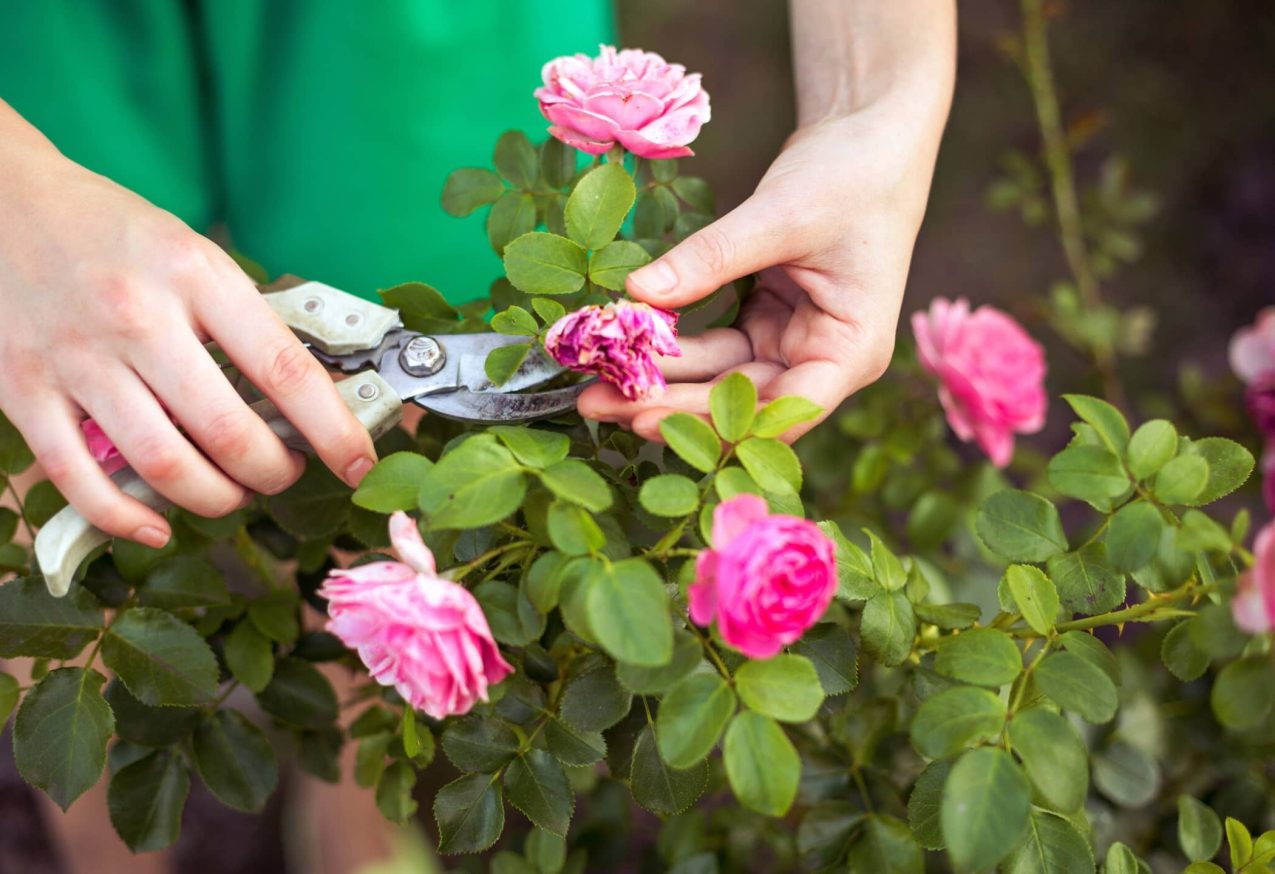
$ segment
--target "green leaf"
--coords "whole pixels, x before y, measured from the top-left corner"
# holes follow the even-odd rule
[[[781,654],[764,661],[748,661],[735,672],[735,683],[740,698],[746,707],[781,721],[798,723],[812,719],[823,702],[824,693],[814,666],[804,655]]]
[[[976,524],[978,535],[989,549],[1010,561],[1027,562],[1042,562],[1067,550],[1067,541],[1057,509],[1051,502],[1035,494],[1017,490],[1006,490],[993,495],[980,507]]]
[[[49,672],[26,695],[19,706],[13,729],[13,754],[19,772],[28,783],[44,792],[65,811],[73,801],[98,781],[106,763],[106,746],[115,729],[113,714],[100,692],[106,677],[91,668],[60,668]]]
[[[757,405],[757,390],[752,381],[744,373],[734,372],[729,374],[714,386],[710,393],[709,403],[713,424],[719,435],[729,443],[738,443],[748,435],[753,423]]]
[[[261,633],[270,639],[282,644],[292,644],[300,634],[298,611],[300,600],[298,594],[291,590],[275,590],[266,593],[249,602],[247,610],[249,620]]]
[[[514,759],[505,771],[504,783],[508,800],[538,827],[555,834],[565,836],[569,826],[574,803],[574,796],[561,765],[543,750],[532,749]]]
[[[1207,461],[1208,477],[1205,486],[1190,501],[1191,505],[1200,506],[1214,502],[1237,489],[1247,481],[1255,466],[1254,457],[1250,451],[1234,441],[1219,437],[1209,437],[1188,443],[1183,452]]]
[[[1102,670],[1082,657],[1071,652],[1058,652],[1047,656],[1036,668],[1035,679],[1042,692],[1065,710],[1073,711],[1088,721],[1097,724],[1105,723],[1114,718],[1118,704],[1117,690],[1111,678]]]
[[[1213,858],[1221,847],[1222,835],[1222,824],[1216,813],[1210,808],[1190,795],[1183,794],[1178,797],[1178,839],[1185,855],[1192,861],[1207,861]]]
[[[545,468],[566,458],[570,447],[570,440],[565,434],[521,426],[499,425],[487,427],[487,432],[496,436],[512,453],[519,462],[525,465],[539,469]]]
[[[164,560],[148,575],[144,585],[138,592],[139,601],[142,605],[173,609],[229,604],[229,594],[221,572],[207,560],[193,556],[176,556]]]
[[[773,438],[749,437],[736,446],[736,454],[746,470],[764,490],[778,494],[796,494],[800,492],[802,481],[802,473],[800,463],[792,449],[787,445]]]
[[[615,238],[637,194],[632,178],[619,163],[607,163],[595,168],[584,175],[576,185],[567,202],[565,213],[566,228],[571,239],[588,249],[597,250],[605,246]]]
[[[836,543],[836,561],[838,572],[838,597],[847,600],[868,600],[882,590],[874,579],[875,573],[870,559],[858,546],[847,540],[835,522],[826,521],[818,523],[818,527]],[[723,473],[732,469],[728,467]]]
[[[641,666],[658,667],[667,663],[672,655],[672,626],[668,611],[668,601],[660,577],[648,563],[641,559],[633,558],[606,565],[602,573],[588,581],[586,608],[590,628],[603,648],[618,661]]]
[[[278,523],[290,534],[303,539],[318,539],[335,533],[347,520],[350,508],[351,489],[334,475],[313,455],[307,459],[306,468],[300,479],[285,491],[266,499],[267,508]]]
[[[1142,874],[1151,870],[1133,852],[1130,848],[1118,841],[1109,846],[1104,863],[1103,874]]]
[[[563,188],[569,184],[576,171],[578,151],[553,137],[548,137],[540,149],[540,159],[541,173],[546,183],[553,188]]]
[[[830,799],[815,803],[804,814],[797,832],[796,848],[806,870],[827,870],[844,860],[850,842],[864,822],[866,814],[853,803],[837,799]]]
[[[417,776],[415,770],[407,761],[396,761],[389,765],[381,775],[376,784],[375,801],[378,809],[388,821],[400,824],[406,823],[416,813],[418,806],[412,795]]]
[[[964,871],[981,871],[993,868],[1015,848],[1027,833],[1030,807],[1030,788],[1027,778],[1008,753],[999,748],[985,747],[965,753],[952,768],[944,785],[940,817],[946,846],[957,869]]]
[[[1027,774],[1042,798],[1053,808],[1065,812],[1077,811],[1083,803],[1088,789],[1088,750],[1078,731],[1067,719],[1047,709],[1036,707],[1017,713],[1009,724],[1008,736],[1014,752],[1021,758]]]
[[[517,130],[509,130],[500,136],[495,147],[493,159],[496,168],[502,176],[512,184],[523,189],[530,189],[534,187],[539,177],[540,161],[538,153],[525,134]]]
[[[607,745],[601,732],[579,730],[554,717],[546,723],[545,732],[546,745],[550,753],[565,765],[576,767],[590,765],[599,761],[606,755]]]
[[[700,497],[698,486],[689,478],[676,474],[661,474],[647,480],[642,484],[639,494],[639,501],[644,509],[655,515],[673,518],[689,515],[699,507]]]
[[[354,505],[379,513],[390,513],[397,510],[416,509],[421,482],[434,465],[430,460],[414,452],[397,452],[382,458],[368,473],[352,496]]]
[[[489,352],[484,362],[484,371],[488,379],[495,385],[501,385],[508,381],[520,368],[530,351],[532,345],[528,342],[496,347]]]
[[[848,871],[877,872],[884,874],[924,874],[924,857],[920,846],[906,824],[892,817],[882,814],[869,814],[864,821],[864,825],[849,848]]]
[[[824,412],[822,407],[803,397],[789,394],[776,399],[768,403],[759,410],[752,425],[751,432],[755,437],[774,438],[780,437],[796,426],[816,419]]]
[[[965,603],[935,604],[921,602],[913,605],[914,611],[919,619],[943,629],[964,629],[968,628],[978,621],[981,615],[981,610],[977,605]]]
[[[1008,858],[1002,869],[1007,874],[1094,874],[1095,860],[1087,837],[1081,833],[1065,818],[1034,809],[1030,815],[1026,841],[1018,846]]]
[[[912,606],[902,591],[889,592],[881,591],[869,599],[864,607],[860,628],[860,632],[865,650],[885,666],[900,665],[911,652],[913,639],[916,632],[916,621]]]
[[[1230,857],[1233,869],[1238,871],[1251,860],[1253,847],[1251,835],[1248,829],[1240,822],[1228,816],[1225,822],[1225,829],[1230,852]]]
[[[858,640],[845,628],[834,623],[821,623],[812,627],[791,647],[792,651],[808,658],[815,668],[825,695],[830,696],[840,695],[852,690],[858,685]]]
[[[995,688],[1011,683],[1022,671],[1022,657],[1011,637],[1000,630],[989,628],[976,628],[943,639],[938,649],[935,666],[939,673],[968,683]]]
[[[899,559],[874,532],[864,529],[870,541],[870,550],[873,575],[878,584],[887,591],[896,591],[902,589],[907,581],[908,575]]]
[[[912,742],[922,754],[931,759],[946,758],[977,742],[993,739],[1000,733],[1005,722],[1006,706],[1000,698],[988,690],[971,686],[954,686],[924,699],[915,716],[910,729]]]
[[[1152,485],[1152,491],[1156,498],[1166,504],[1194,504],[1203,491],[1209,480],[1210,472],[1207,460],[1197,455],[1183,454],[1169,461],[1157,474]]]
[[[1187,682],[1197,679],[1204,674],[1210,663],[1210,655],[1198,646],[1191,633],[1191,620],[1188,619],[1177,624],[1166,634],[1161,647],[1161,659],[1172,675],[1180,680]]]
[[[4,414],[0,412],[0,472],[9,475],[16,475],[26,470],[34,461],[34,455],[28,447],[17,429]]]
[[[512,305],[496,313],[489,323],[495,332],[505,335],[516,336],[535,336],[539,329],[539,325],[535,318],[526,310],[516,305]]]
[[[454,171],[448,176],[442,194],[441,201],[443,209],[449,214],[456,217],[465,217],[481,207],[495,202],[505,191],[505,186],[497,175],[490,170],[479,168],[461,168]]]
[[[707,182],[702,178],[686,176],[680,176],[672,180],[672,187],[677,196],[688,203],[694,210],[710,216],[714,211],[714,202],[712,193]]]
[[[104,697],[114,716],[116,733],[122,739],[141,746],[162,747],[182,741],[192,733],[204,716],[202,709],[182,707],[153,707],[143,704],[130,694],[118,679],[107,685]]]
[[[1120,664],[1115,655],[1102,641],[1092,634],[1081,630],[1069,630],[1058,637],[1058,643],[1066,650],[1080,657],[1101,670],[1119,687],[1121,680]]]
[[[1133,572],[1145,567],[1156,555],[1166,523],[1160,511],[1151,503],[1136,501],[1122,507],[1112,516],[1105,539],[1110,564],[1116,571]]]
[[[34,528],[41,528],[59,511],[67,505],[67,500],[50,481],[44,480],[32,485],[25,496],[24,514],[27,522]]]
[[[706,758],[717,743],[736,708],[736,695],[718,674],[705,672],[690,675],[672,687],[661,702],[656,724],[656,737],[661,757],[672,767],[680,769],[688,768]]]
[[[608,509],[612,503],[611,491],[605,480],[585,462],[579,459],[568,458],[552,464],[540,473],[541,480],[548,489],[560,498],[569,501],[596,513]]]
[[[75,585],[65,597],[57,598],[50,595],[41,577],[35,576],[11,581],[0,586],[0,658],[26,657],[60,659],[73,658],[101,633],[104,622],[103,608],[88,590]]]
[[[1053,557],[1048,560],[1047,568],[1063,607],[1069,612],[1094,615],[1115,609],[1125,601],[1126,587],[1123,575],[1114,571],[1108,564],[1107,547],[1102,541],[1087,545],[1076,551]]]
[[[559,715],[566,724],[583,731],[600,731],[615,725],[627,715],[632,704],[630,692],[620,685],[611,665],[590,670],[572,680],[567,686],[559,706]]]
[[[661,435],[668,445],[681,459],[694,468],[706,473],[712,472],[716,467],[721,456],[721,442],[717,435],[708,424],[696,416],[686,413],[675,413],[664,418],[659,425]]]
[[[1053,487],[1063,494],[1086,501],[1095,506],[1102,507],[1107,500],[1118,497],[1130,488],[1130,482],[1117,455],[1103,447],[1088,445],[1073,445],[1064,449],[1051,459],[1047,468],[1049,481]]]
[[[758,813],[777,817],[786,814],[795,799],[801,772],[801,762],[795,749],[777,722],[763,715],[743,710],[733,718],[727,731],[724,746],[725,769],[732,791],[743,806]]]
[[[511,646],[526,646],[539,638],[545,627],[545,617],[538,612],[527,596],[513,585],[499,580],[486,580],[472,590],[486,617],[493,635],[498,642]]]
[[[117,771],[111,778],[107,793],[107,803],[112,826],[133,853],[157,850],[175,844],[180,832],[181,819],[190,785],[189,775],[181,756],[166,750],[159,750]]]
[[[470,438],[444,456],[427,474],[420,488],[419,501],[422,508],[429,516],[430,527],[437,529],[480,527],[498,522],[515,511],[521,504],[526,492],[526,481],[521,469],[511,453],[490,434],[481,434]]]
[[[951,760],[937,760],[930,763],[916,780],[908,800],[908,821],[919,843],[926,849],[937,850],[945,847],[941,829],[941,808],[943,788],[952,765]]]
[[[589,259],[588,267],[589,277],[594,284],[615,291],[624,291],[627,277],[631,272],[651,261],[651,256],[638,244],[630,241],[618,240],[606,245],[594,252]]]
[[[1069,394],[1062,396],[1082,420],[1091,425],[1105,447],[1118,456],[1123,454],[1130,438],[1130,431],[1128,423],[1122,413],[1110,403],[1092,396]]]
[[[1120,806],[1132,808],[1147,804],[1156,794],[1160,778],[1159,768],[1154,759],[1142,749],[1124,741],[1116,740],[1093,758],[1093,782],[1096,788],[1111,800]]]
[[[255,693],[263,691],[273,677],[274,659],[271,641],[257,630],[250,621],[240,620],[225,638],[223,656],[231,674],[247,688]]]
[[[429,333],[437,331],[440,327],[456,323],[458,313],[435,288],[420,282],[410,282],[377,292],[385,306],[397,309],[406,329]]]
[[[1005,574],[1005,581],[1021,614],[1031,628],[1041,635],[1047,635],[1054,626],[1060,605],[1059,593],[1053,581],[1035,566],[1014,564],[1007,567]]]
[[[16,706],[19,698],[20,685],[14,677],[6,673],[0,673],[0,730],[1,730]]]
[[[555,547],[565,554],[574,556],[585,555],[601,550],[605,545],[605,536],[591,515],[583,508],[565,501],[556,500],[549,507],[546,523],[550,539]]]
[[[105,637],[101,652],[103,661],[141,702],[153,706],[176,705],[196,705],[208,702],[217,694],[218,671],[215,657],[205,641],[194,629],[171,614],[155,608],[138,607],[127,610],[113,622]]]
[[[1139,480],[1145,479],[1155,474],[1170,460],[1176,455],[1178,446],[1178,434],[1173,424],[1163,419],[1155,419],[1144,423],[1135,431],[1129,442],[1126,452],[1126,458],[1129,470]]]
[[[338,707],[335,694],[330,683],[317,669],[307,662],[293,657],[278,660],[271,682],[256,698],[266,712],[286,723],[300,728],[320,730],[329,726],[336,720]]]
[[[493,717],[471,715],[448,724],[441,737],[442,749],[447,757],[458,769],[468,772],[497,772],[517,754],[520,747],[519,737],[509,723]]]
[[[709,771],[708,763],[704,760],[687,769],[678,770],[668,766],[659,753],[653,729],[648,726],[640,732],[634,745],[630,769],[630,787],[635,801],[648,810],[664,816],[673,816],[689,808],[704,791],[708,783]]]
[[[554,234],[530,231],[514,239],[504,248],[504,262],[509,281],[518,289],[529,294],[548,295],[563,294],[577,291],[583,286],[587,269],[586,252],[572,241]]]
[[[196,731],[193,742],[194,763],[201,778],[216,798],[233,809],[249,812],[260,811],[277,786],[277,764],[274,751],[265,734],[237,710],[221,709],[212,714]]]
[[[440,835],[439,851],[444,854],[475,853],[484,851],[496,842],[504,828],[504,811],[500,783],[495,774],[469,774],[444,786],[435,797],[433,808]]]
[[[1229,663],[1218,673],[1211,691],[1210,701],[1213,712],[1221,724],[1232,728],[1249,728],[1260,724],[1270,710],[1275,696],[1275,679],[1270,658],[1266,656],[1249,656]]]
[[[487,217],[486,226],[489,243],[498,255],[506,253],[512,242],[532,232],[536,225],[537,213],[535,200],[531,195],[513,190],[504,193],[494,204]]]
[[[618,664],[616,671],[617,679],[627,689],[638,694],[661,694],[692,671],[702,661],[703,653],[698,639],[687,631],[675,630],[672,657],[668,664],[658,667],[643,667],[627,664]]]

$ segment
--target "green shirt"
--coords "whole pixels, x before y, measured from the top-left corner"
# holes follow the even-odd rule
[[[533,96],[543,63],[560,54],[595,51],[612,34],[611,10],[603,0],[9,0],[0,7],[0,96],[51,139],[68,157],[125,185],[204,232],[223,222],[236,249],[264,265],[271,274],[292,273],[364,294],[408,280],[429,281],[456,303],[482,295],[501,268],[483,233],[481,214],[460,221],[443,213],[438,201],[446,175],[459,166],[490,166],[492,148],[501,131],[517,127],[538,140],[547,126]]]

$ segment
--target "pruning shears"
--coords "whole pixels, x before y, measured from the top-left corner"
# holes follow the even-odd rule
[[[392,429],[402,418],[403,404],[408,401],[446,418],[481,424],[520,422],[552,416],[571,410],[587,382],[536,392],[530,391],[562,375],[565,369],[535,347],[508,380],[497,386],[486,375],[485,360],[493,349],[527,341],[523,338],[491,333],[428,335],[405,328],[398,310],[370,302],[322,283],[302,281],[285,289],[265,292],[264,297],[275,312],[324,364],[351,375],[335,384],[341,398],[375,439]],[[40,529],[34,542],[36,558],[50,593],[56,597],[65,595],[82,560],[110,539],[71,507],[65,507]],[[261,400],[250,406],[289,447],[309,453],[313,449],[269,400]],[[128,467],[111,476],[125,493],[162,513],[171,504]]]

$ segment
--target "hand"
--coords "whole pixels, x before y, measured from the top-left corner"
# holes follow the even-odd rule
[[[579,408],[585,417],[619,423],[648,439],[659,440],[658,422],[675,410],[706,415],[711,385],[731,371],[742,371],[757,384],[762,402],[786,394],[799,394],[821,405],[827,416],[844,398],[878,378],[889,364],[912,250],[922,217],[935,157],[937,135],[909,130],[909,108],[884,100],[852,114],[815,123],[794,133],[749,200],[629,277],[627,289],[632,298],[665,308],[679,308],[702,298],[733,279],[760,271],[759,281],[742,308],[735,326],[680,339],[683,357],[661,359],[660,366],[670,384],[662,396],[638,402],[627,401],[611,385],[593,385],[580,397]],[[789,441],[813,427],[813,422],[789,431]]]
[[[120,491],[90,457],[79,423],[86,414],[97,421],[135,471],[170,501],[206,517],[225,515],[247,502],[247,491],[278,493],[300,476],[304,459],[284,446],[236,392],[201,343],[215,340],[245,375],[280,407],[337,475],[354,485],[375,461],[370,436],[341,401],[328,374],[272,312],[247,277],[223,251],[172,216],[117,185],[66,160],[29,128],[0,146],[0,407],[24,436],[48,477],[85,518],[104,532],[158,548],[172,533],[163,517]],[[0,132],[16,118],[0,103]]]

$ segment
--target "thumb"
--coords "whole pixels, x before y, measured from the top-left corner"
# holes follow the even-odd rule
[[[720,219],[694,233],[657,260],[629,274],[626,288],[635,300],[666,308],[680,307],[701,299],[732,280],[790,260],[797,235],[792,226],[778,223],[776,210],[765,208],[754,196]]]

